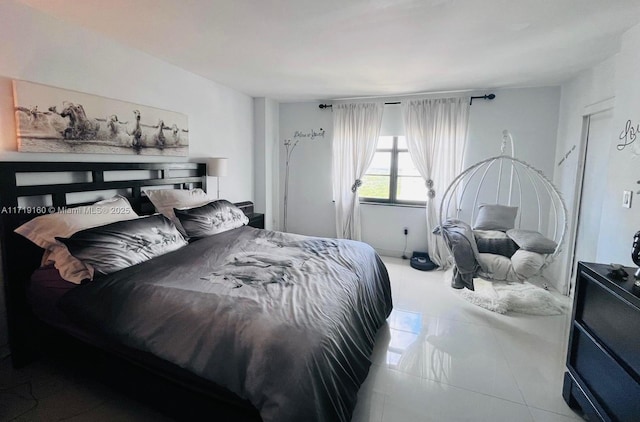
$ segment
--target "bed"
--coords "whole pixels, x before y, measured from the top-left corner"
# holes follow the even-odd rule
[[[263,421],[349,421],[357,399],[357,391],[367,375],[376,332],[391,311],[391,293],[386,268],[372,248],[360,242],[300,236],[240,226],[201,238],[140,263],[95,276],[93,281],[69,288],[55,280],[55,272],[46,267],[37,271],[43,251],[12,231],[35,216],[31,213],[3,212],[3,267],[6,288],[12,355],[15,365],[23,365],[33,359],[35,323],[63,333],[185,386],[238,406],[256,409]],[[146,187],[205,188],[205,165],[186,163],[1,163],[1,206],[18,209],[18,197],[49,195],[52,207],[65,207],[71,192],[125,190],[133,208],[143,215],[154,211],[143,192]],[[82,182],[19,185],[15,174],[30,173],[37,167],[40,173],[72,172],[86,175]],[[84,231],[94,233],[147,221],[165,217],[152,216],[85,230],[63,240],[74,255],[82,256]],[[146,177],[114,181],[109,172],[144,172]],[[96,257],[95,250],[89,249],[88,256]]]

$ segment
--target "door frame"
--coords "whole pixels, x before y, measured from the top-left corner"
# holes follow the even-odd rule
[[[578,148],[578,164],[576,182],[573,201],[574,209],[571,216],[567,252],[567,261],[565,264],[565,274],[569,274],[569,279],[565,286],[563,294],[573,298],[576,274],[575,256],[577,239],[577,231],[579,224],[580,211],[582,206],[582,197],[584,182],[584,175],[586,160],[590,122],[591,116],[597,114],[615,109],[615,97],[611,97],[586,106],[585,107],[582,114],[582,127],[580,140]]]

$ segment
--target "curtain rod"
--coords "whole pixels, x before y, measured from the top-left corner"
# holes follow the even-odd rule
[[[330,104],[321,104],[320,103],[319,108],[323,109],[328,108],[332,108],[332,105]],[[386,102],[383,104],[388,105],[402,104],[400,103],[402,102]]]
[[[492,93],[487,95],[479,96],[471,96],[470,99],[470,105],[472,105],[474,99],[492,100],[495,99],[496,95]],[[319,107],[321,109],[332,108],[332,104],[320,104]],[[399,102],[386,102],[383,104],[387,105],[390,105],[401,104],[401,102],[397,101]]]

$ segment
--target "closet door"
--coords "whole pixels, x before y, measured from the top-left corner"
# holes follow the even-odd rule
[[[582,187],[576,243],[574,258],[574,279],[576,273],[575,269],[578,261],[596,262],[598,254],[598,243],[604,193],[607,185],[606,178],[610,147],[612,140],[612,126],[613,108],[594,114],[590,115],[589,127],[587,141],[585,166]]]

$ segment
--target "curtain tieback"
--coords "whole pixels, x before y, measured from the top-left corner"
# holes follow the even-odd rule
[[[437,192],[433,189],[434,183],[432,179],[427,179],[429,180],[426,180],[425,184],[428,190],[427,194],[429,199],[433,199],[435,197],[436,193]]]
[[[356,193],[357,189],[362,185],[362,181],[360,179],[356,179],[354,183],[351,188],[351,191],[354,193]]]

